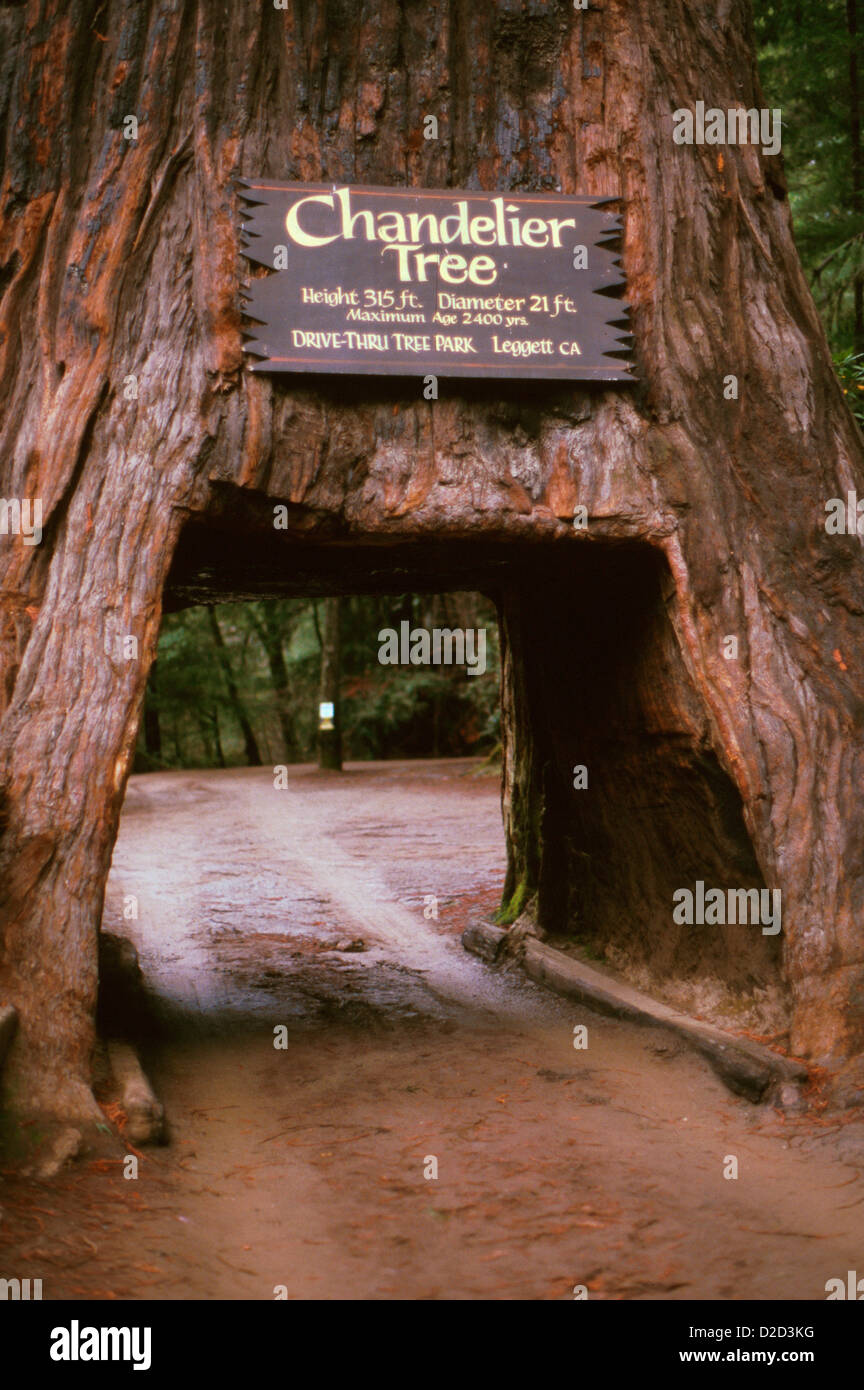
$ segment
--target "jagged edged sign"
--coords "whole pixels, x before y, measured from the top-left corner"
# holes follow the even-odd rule
[[[623,223],[609,205],[617,200],[544,193],[510,193],[275,182],[263,179],[241,181],[243,254],[272,273],[252,278],[243,295],[252,371],[630,381],[628,307],[620,297],[625,282],[617,249]]]

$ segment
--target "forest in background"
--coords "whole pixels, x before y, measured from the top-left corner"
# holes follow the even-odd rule
[[[166,616],[148,689],[134,770],[305,762],[318,757],[318,702],[321,697],[326,605],[336,602],[340,637],[339,718],[343,756],[354,760],[495,754],[499,744],[498,707],[499,650],[495,605],[477,593],[432,596],[356,596],[335,600],[289,599],[192,609]],[[861,125],[863,0],[753,0],[762,85],[768,106],[782,109],[783,152],[798,249],[831,344],[836,370],[860,426],[864,427],[864,155]],[[486,628],[488,666],[483,676],[468,677],[464,667],[384,666],[378,661],[378,632],[406,620],[414,627]]]
[[[818,308],[825,324],[837,369],[859,424],[864,423],[864,146],[862,142],[862,108],[864,5],[861,0],[753,0],[761,84],[769,107],[782,110],[782,146],[797,246]]]
[[[497,617],[494,603],[479,594],[454,593],[444,595],[354,596],[337,599],[285,599],[194,608],[166,616],[148,689],[134,770],[309,762],[318,757],[318,702],[330,693],[321,689],[322,652],[328,646],[327,613],[338,615],[339,655],[338,709],[343,758],[354,760],[494,754],[499,742],[499,659]],[[380,664],[378,633],[406,621],[414,628],[486,629],[486,672],[468,676],[465,666],[397,666]]]

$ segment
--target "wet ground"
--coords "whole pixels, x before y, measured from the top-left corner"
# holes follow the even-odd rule
[[[789,1119],[731,1096],[702,1061],[662,1033],[621,1024],[565,1003],[509,970],[493,970],[461,950],[460,930],[498,905],[504,869],[498,782],[468,761],[353,765],[343,776],[298,767],[277,791],[270,769],[147,775],[131,779],[108,891],[106,926],[128,933],[138,948],[151,1002],[144,1062],[169,1115],[169,1145],[142,1151],[137,1178],[123,1178],[123,1160],[79,1164],[47,1185],[8,1179],[1,1186],[3,1263],[42,1281],[44,1298],[570,1299],[579,1285],[594,1299],[825,1299],[825,1281],[862,1267],[864,1256],[864,1143],[859,1122]],[[573,1049],[574,1025],[588,1025],[588,1048]]]

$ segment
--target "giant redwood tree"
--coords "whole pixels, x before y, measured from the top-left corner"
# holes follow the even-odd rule
[[[859,536],[826,533],[825,501],[864,487],[861,439],[845,406],[793,241],[782,159],[753,145],[675,144],[672,114],[681,107],[762,108],[747,0],[420,0],[295,0],[224,5],[211,0],[36,0],[0,6],[2,149],[0,284],[0,494],[42,501],[42,540],[0,533],[0,816],[0,1001],[16,1005],[21,1023],[3,1076],[8,1107],[82,1121],[100,1117],[89,1089],[99,926],[108,867],[164,604],[240,596],[385,587],[387,564],[431,585],[487,588],[500,602],[504,647],[506,917],[530,907],[545,928],[616,940],[660,974],[707,968],[737,984],[775,978],[787,994],[793,1049],[854,1081],[864,1047],[864,841],[856,802],[864,775],[864,594]],[[239,177],[577,193],[619,198],[637,384],[611,389],[575,384],[442,382],[438,400],[424,400],[421,381],[250,376],[243,351]],[[671,892],[698,880],[782,890],[783,933],[673,926]],[[273,532],[273,504],[288,506],[289,528]],[[573,765],[588,767],[588,788],[573,790]],[[437,117],[437,139],[423,137],[426,116]]]

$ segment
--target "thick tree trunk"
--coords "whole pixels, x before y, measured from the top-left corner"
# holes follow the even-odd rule
[[[262,766],[262,760],[257,740],[235,679],[229,653],[214,608],[208,608],[208,621],[218,661],[225,683],[229,704],[242,734],[247,765],[252,766]]]
[[[222,743],[218,706],[214,706],[208,712],[208,717],[210,721],[216,752],[217,764],[221,769],[227,766]]]
[[[297,739],[292,710],[293,704],[291,686],[283,649],[283,635],[277,615],[271,605],[265,605],[262,617],[252,612],[252,619],[265,653],[270,674],[283,741],[283,755],[289,763],[298,756]]]
[[[160,713],[155,694],[155,684],[154,680],[156,663],[154,663],[146,693],[141,725],[141,732],[133,761],[132,771],[136,773],[152,771],[162,766],[162,729]]]
[[[321,653],[319,687],[319,704],[328,704],[333,706],[333,717],[325,720],[319,718],[318,741],[319,766],[325,770],[342,771],[342,749],[340,695],[341,673],[341,598],[331,597],[324,601],[321,629]]]
[[[144,705],[143,723],[145,746],[145,751],[154,764],[158,764],[161,759],[162,747],[161,727],[157,688],[157,663],[154,662],[151,672]]]
[[[565,696],[548,706],[554,735],[541,727],[543,661],[531,626],[562,647],[598,632],[583,588],[573,629],[536,622],[511,574],[504,597],[506,782],[510,899],[534,895],[558,928],[581,910],[598,924],[637,919],[644,949],[668,939],[668,885],[687,886],[700,863],[719,865],[724,842],[741,850],[740,871],[783,891],[782,974],[791,996],[794,1049],[838,1066],[864,1050],[864,868],[857,803],[864,769],[864,599],[860,537],[826,535],[824,502],[864,485],[861,442],[832,373],[827,345],[795,253],[781,163],[751,147],[675,146],[671,112],[684,105],[764,106],[755,75],[747,0],[612,0],[583,12],[561,2],[348,0],[214,7],[201,0],[151,0],[107,7],[99,0],[39,0],[0,9],[3,169],[0,268],[0,491],[43,500],[43,543],[2,536],[0,996],[22,1015],[5,1078],[17,1108],[94,1117],[89,1075],[99,923],[106,875],[158,630],[167,571],[185,521],[174,569],[210,534],[218,561],[199,582],[224,598],[242,535],[281,549],[273,591],[288,593],[313,540],[344,565],[374,540],[373,589],[389,546],[531,542],[570,561],[594,547],[614,569],[623,540],[658,552],[644,612],[654,648],[615,652],[606,640],[587,656],[623,720],[620,744],[601,738],[598,705],[577,691],[570,733]],[[404,382],[269,380],[243,372],[236,176],[430,186],[549,189],[619,197],[640,385],[633,391],[447,385],[435,403]],[[681,825],[711,842],[705,856],[660,844],[647,806],[632,809],[622,791],[654,767],[666,797],[686,803]],[[567,767],[595,759],[597,798],[565,802]],[[614,882],[602,855],[629,839],[637,846],[630,872]],[[625,560],[621,604],[634,603],[643,560]],[[268,534],[273,502],[289,504],[293,531]],[[459,587],[501,581],[493,561]],[[253,561],[233,592],[257,592]],[[138,659],[125,660],[118,639],[137,637]],[[573,532],[576,505],[588,507],[589,528]],[[438,117],[438,140],[422,136],[427,114]],[[725,659],[727,635],[738,637],[738,659]],[[551,593],[534,581],[539,617]],[[738,378],[737,400],[723,394],[727,376]]]

